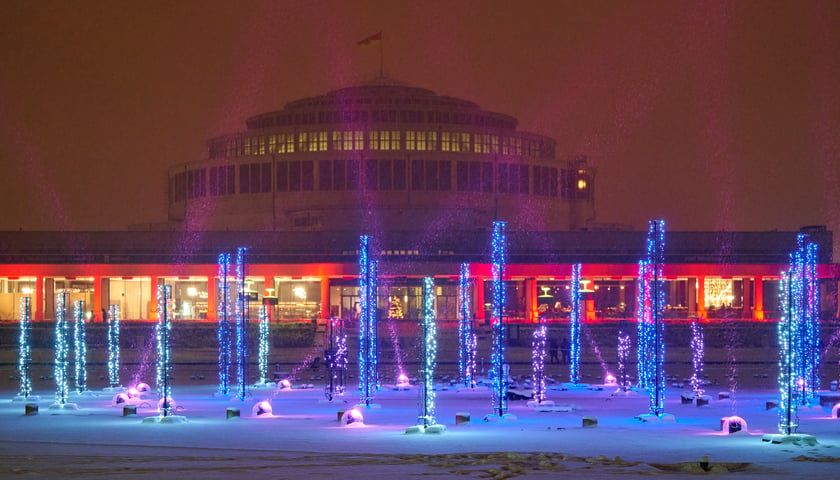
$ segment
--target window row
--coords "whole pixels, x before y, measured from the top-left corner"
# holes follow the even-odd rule
[[[511,129],[516,128],[516,121],[508,118],[485,114],[465,112],[455,112],[435,110],[389,110],[328,110],[277,114],[256,117],[248,120],[246,125],[250,129],[259,129],[279,126],[354,123],[380,122],[384,123],[437,124],[452,124]]]
[[[457,152],[549,158],[554,158],[553,145],[549,142],[513,136],[500,136],[496,134],[430,130],[345,130],[341,131],[303,131],[254,136],[216,138],[210,142],[210,158],[218,158],[303,152],[383,150],[432,151]]]
[[[170,194],[174,202],[206,196],[209,189],[209,196],[279,192],[319,191],[367,190],[372,191],[403,191],[409,188],[414,191],[448,191],[517,194],[523,194],[570,199],[592,199],[592,183],[586,170],[570,170],[544,166],[531,166],[514,163],[499,163],[494,170],[493,162],[413,159],[409,161],[404,159],[350,159],[346,160],[292,161],[278,161],[273,173],[272,162],[260,162],[240,164],[237,171],[233,165],[196,169],[179,173],[170,178]]]

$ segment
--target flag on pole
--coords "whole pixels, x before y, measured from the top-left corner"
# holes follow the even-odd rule
[[[382,39],[382,33],[381,31],[376,33],[357,42],[357,46],[369,45],[371,42],[376,41],[381,41]]]

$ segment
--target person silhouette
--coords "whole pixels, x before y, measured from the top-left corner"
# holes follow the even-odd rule
[[[562,353],[563,362],[564,364],[568,364],[569,363],[570,351],[570,344],[567,338],[565,336],[562,341],[560,346]]]
[[[552,364],[556,363],[560,363],[558,356],[558,345],[556,339],[551,338],[549,342],[549,349],[550,363]]]

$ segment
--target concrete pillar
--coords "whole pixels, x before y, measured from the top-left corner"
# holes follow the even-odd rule
[[[51,277],[44,279],[44,315],[43,320],[55,320],[55,310],[56,308],[55,303],[56,299],[55,294],[55,279]]]
[[[538,300],[537,283],[535,278],[525,278],[525,299],[526,321],[533,323],[537,323],[539,314],[538,309]]]
[[[106,285],[108,279],[101,276],[94,276],[93,281],[94,289],[92,310],[94,318],[98,317],[101,321],[105,321],[102,315],[102,311],[103,305],[107,305],[108,300],[107,296],[110,296],[108,285]]]
[[[697,295],[697,279],[693,278],[689,278],[686,284],[686,290],[687,310],[689,317],[696,316],[698,312]]]
[[[157,291],[158,286],[159,278],[158,276],[151,276],[149,297],[150,299],[150,320],[157,321],[158,317],[158,313],[157,308],[158,308]]]
[[[44,277],[40,276],[36,277],[35,296],[35,301],[32,307],[32,315],[33,321],[42,321],[45,319],[44,314],[45,309],[44,298],[45,298],[44,291]]]
[[[330,317],[330,300],[329,296],[330,292],[329,278],[323,275],[320,280],[321,299],[320,308],[320,318],[324,321]]]
[[[474,290],[473,295],[474,303],[474,307],[473,311],[479,324],[484,324],[485,320],[485,310],[484,306],[485,302],[484,295],[485,288],[484,283],[484,279],[479,277],[474,277]]]
[[[208,301],[207,310],[207,320],[213,322],[217,321],[217,310],[218,306],[217,289],[217,280],[215,276],[208,276],[207,289],[207,303]]]
[[[596,321],[596,311],[594,297],[594,291],[590,291],[582,292],[582,302],[584,302],[585,314],[583,317],[587,321]]]
[[[752,298],[751,291],[751,277],[744,277],[742,281],[743,283],[743,301],[742,318],[747,319],[752,319],[753,317],[751,309]]]

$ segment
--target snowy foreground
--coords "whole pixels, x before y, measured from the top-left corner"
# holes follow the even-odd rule
[[[744,478],[837,478],[840,467],[840,419],[831,419],[829,407],[801,410],[800,432],[816,436],[816,446],[781,445],[762,442],[762,433],[776,433],[777,412],[766,410],[766,402],[778,399],[775,390],[738,391],[735,399],[719,399],[716,391],[711,392],[709,405],[681,404],[679,390],[669,390],[665,410],[676,417],[674,423],[643,423],[633,417],[647,412],[648,396],[611,397],[614,388],[559,390],[550,388],[548,398],[569,411],[537,412],[522,400],[510,400],[508,412],[516,416],[515,421],[483,422],[482,418],[492,412],[489,392],[483,388],[470,391],[437,388],[437,421],[447,426],[444,434],[405,434],[406,427],[417,423],[417,387],[400,391],[387,387],[378,392],[374,402],[382,408],[363,409],[364,425],[341,425],[336,412],[351,408],[359,400],[355,393],[346,395],[347,404],[324,403],[321,388],[287,390],[251,389],[252,397],[244,402],[212,396],[216,386],[188,384],[173,387],[179,414],[189,422],[177,424],[143,423],[142,417],[157,416],[155,393],[139,404],[138,416],[123,416],[123,407],[113,405],[114,393],[74,394],[70,400],[78,405],[78,410],[51,411],[52,392],[40,391],[39,415],[24,416],[25,403],[11,400],[15,392],[6,391],[0,404],[0,477],[43,478],[331,478],[338,476],[363,479],[390,478],[556,478],[561,475],[619,478],[636,475],[688,478],[732,475]],[[746,421],[748,432],[721,432],[721,418],[737,414]],[[269,400],[274,414],[255,416],[252,411],[255,402]],[[239,407],[242,418],[225,419],[228,407]],[[456,413],[470,412],[470,423],[455,424]],[[583,428],[582,417],[596,416],[598,426]],[[709,457],[705,470],[699,466],[703,456]]]

